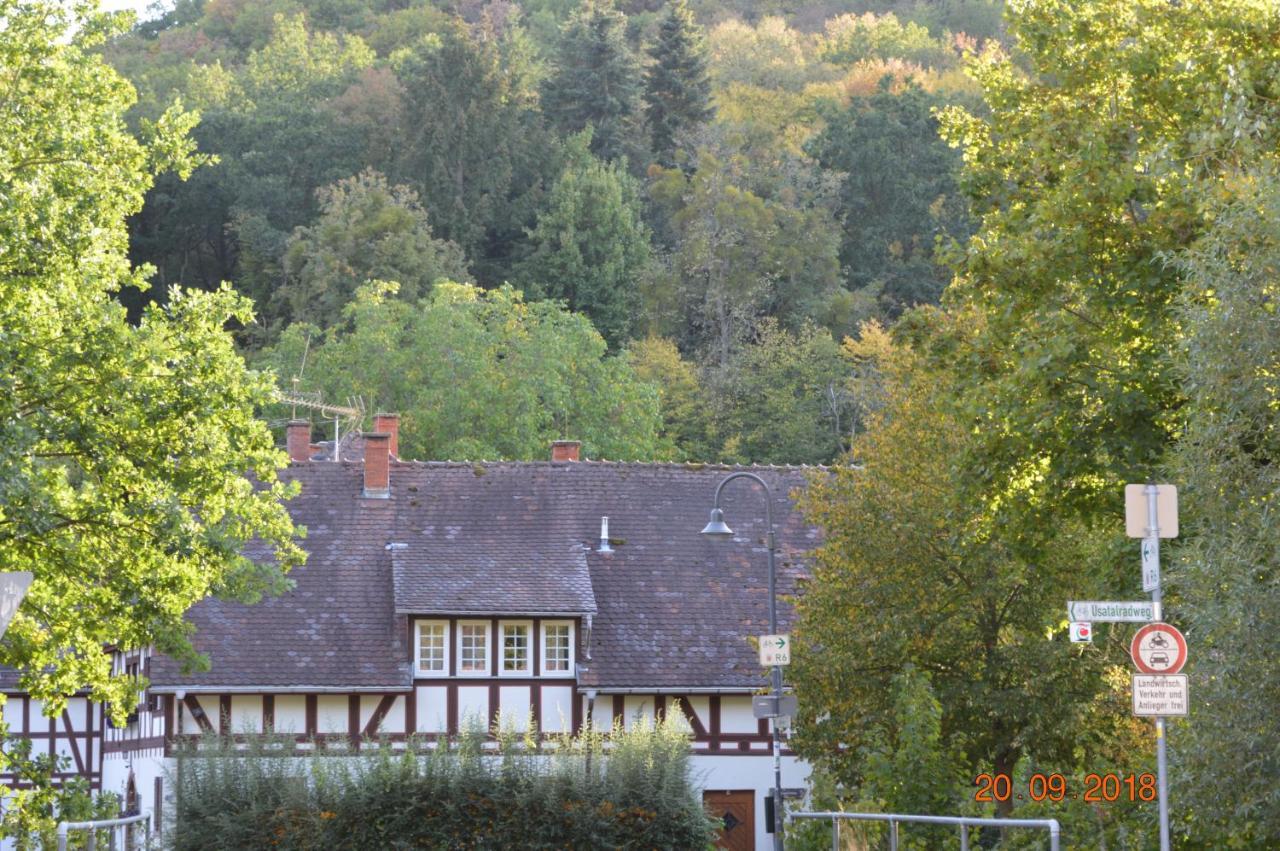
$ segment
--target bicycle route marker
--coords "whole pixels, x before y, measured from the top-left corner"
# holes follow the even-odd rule
[[[779,635],[762,635],[758,639],[760,665],[766,667],[785,665],[790,665],[790,647],[791,643],[789,633]]]
[[[1126,622],[1147,623],[1155,620],[1154,605],[1151,601],[1068,601],[1067,608],[1070,622]]]

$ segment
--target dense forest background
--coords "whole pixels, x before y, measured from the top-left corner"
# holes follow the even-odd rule
[[[950,275],[939,253],[972,230],[966,203],[955,187],[960,155],[937,136],[936,106],[981,103],[960,65],[963,54],[1001,36],[1000,4],[991,0],[851,0],[786,7],[769,3],[544,0],[440,3],[411,0],[180,0],[159,6],[105,55],[139,90],[133,120],[142,129],[176,99],[201,115],[193,136],[208,161],[187,180],[161,175],[131,227],[132,260],[155,266],[152,289],[123,296],[134,312],[176,283],[210,289],[227,280],[257,304],[257,320],[238,335],[251,360],[337,403],[358,395],[368,407],[402,411],[407,456],[419,458],[537,458],[553,437],[581,438],[590,457],[825,464],[846,448],[874,402],[874,393],[850,379],[857,361],[841,344],[866,322],[891,323],[910,305],[935,303]]]

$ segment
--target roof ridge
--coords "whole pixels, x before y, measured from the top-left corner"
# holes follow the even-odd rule
[[[415,460],[399,459],[391,462],[395,466],[428,467],[541,467],[570,468],[576,466],[658,468],[684,468],[694,472],[699,472],[705,469],[731,471],[772,470],[783,471],[830,470],[842,465],[810,464],[733,464],[720,462],[666,461],[631,461],[587,458],[575,461],[527,460],[487,460],[447,459]]]

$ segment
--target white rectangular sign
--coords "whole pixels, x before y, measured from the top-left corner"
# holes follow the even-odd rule
[[[1075,622],[1128,622],[1142,623],[1156,621],[1153,602],[1148,601],[1068,601],[1068,620]]]
[[[790,661],[791,641],[789,634],[763,635],[759,637],[759,657],[761,665],[767,667],[778,665],[789,665]]]
[[[1186,674],[1170,675],[1151,675],[1133,674],[1132,679],[1132,703],[1134,715],[1147,717],[1184,716],[1188,714],[1188,679]]]
[[[1144,538],[1141,545],[1142,569],[1142,591],[1150,592],[1160,588],[1159,542],[1157,538]]]
[[[1137,538],[1148,538],[1148,526],[1149,518],[1145,484],[1127,484],[1125,488],[1126,532],[1128,537]],[[1178,538],[1178,518],[1177,489],[1174,485],[1161,484],[1157,486],[1157,516],[1160,538]]]

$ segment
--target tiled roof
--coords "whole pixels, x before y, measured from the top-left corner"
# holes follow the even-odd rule
[[[718,481],[740,468],[761,475],[773,489],[779,550],[779,594],[792,594],[818,536],[793,509],[788,492],[803,485],[812,468],[585,462],[392,462],[390,499],[363,499],[361,464],[313,462],[292,465],[283,475],[302,483],[302,493],[289,504],[296,521],[308,527],[309,561],[291,575],[297,586],[286,595],[251,606],[206,600],[190,612],[198,647],[211,657],[210,672],[182,676],[171,661],[156,658],[151,675],[154,686],[408,688],[410,679],[407,615],[421,613],[578,614],[592,618],[589,653],[580,657],[582,683],[600,688],[742,688],[760,685],[762,674],[746,637],[769,631],[764,506],[759,486],[742,480],[726,488],[722,506],[736,537],[719,543],[701,535]],[[597,553],[601,515],[609,517],[613,554]],[[784,629],[790,608],[782,605],[780,615]]]

